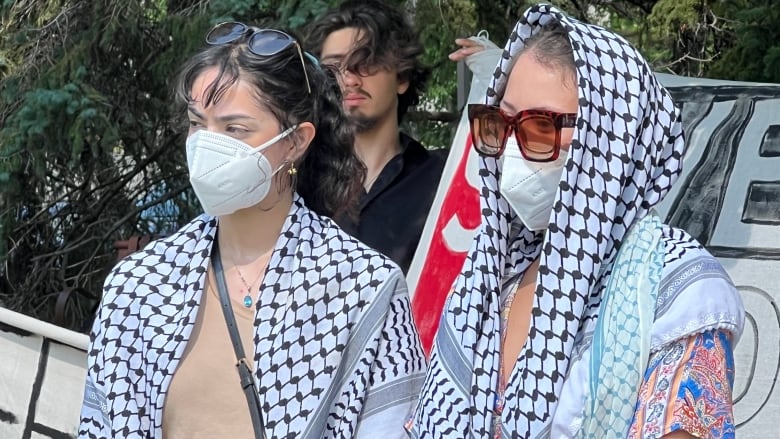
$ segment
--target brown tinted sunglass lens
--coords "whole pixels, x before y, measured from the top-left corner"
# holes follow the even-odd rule
[[[476,133],[477,148],[484,153],[490,155],[498,154],[501,150],[503,141],[503,137],[506,129],[506,124],[500,114],[489,112],[485,112],[476,117],[474,122]]]
[[[545,116],[530,116],[518,122],[515,130],[518,136],[518,141],[525,150],[526,154],[535,159],[543,159],[551,156],[555,149],[557,131],[553,119]]]

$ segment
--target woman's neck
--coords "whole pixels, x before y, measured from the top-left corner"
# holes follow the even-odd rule
[[[223,254],[227,254],[230,260],[239,265],[247,265],[273,250],[283,227],[292,204],[292,192],[286,192],[278,196],[272,193],[258,205],[240,210],[220,217],[218,230],[220,249]]]

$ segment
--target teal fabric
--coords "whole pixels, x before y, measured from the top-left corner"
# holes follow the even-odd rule
[[[626,438],[634,414],[638,390],[650,355],[650,332],[654,317],[656,298],[664,264],[664,249],[662,239],[661,221],[651,213],[633,225],[624,240],[614,263],[607,287],[603,294],[591,348],[589,389],[584,407],[583,420],[580,437],[587,438]]]

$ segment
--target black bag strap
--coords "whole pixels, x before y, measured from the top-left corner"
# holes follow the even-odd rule
[[[212,265],[214,269],[216,284],[225,320],[237,360],[236,366],[239,374],[240,383],[246,397],[255,434],[255,439],[266,439],[260,406],[259,397],[252,374],[251,370],[247,363],[243,347],[228,292],[217,240],[212,243]]]

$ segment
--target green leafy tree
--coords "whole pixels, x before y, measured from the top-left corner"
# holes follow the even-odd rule
[[[780,20],[780,2],[770,0],[756,1],[741,0],[743,1],[717,2],[713,8],[716,13],[723,17],[720,24],[728,35],[721,49],[723,53],[712,66],[708,73],[714,78],[761,82],[780,83],[780,29],[777,24]]]
[[[199,2],[29,1],[5,2],[2,7],[2,56],[4,68],[0,91],[0,243],[3,247],[3,282],[0,291],[0,304],[41,318],[51,319],[56,293],[68,287],[81,287],[96,293],[114,259],[113,241],[130,235],[163,233],[178,224],[182,215],[193,215],[194,203],[187,193],[186,174],[183,164],[181,126],[170,106],[170,79],[183,54],[190,51],[206,24],[204,19],[191,19],[188,15],[199,8]],[[69,325],[77,327],[80,317],[77,312]]]

